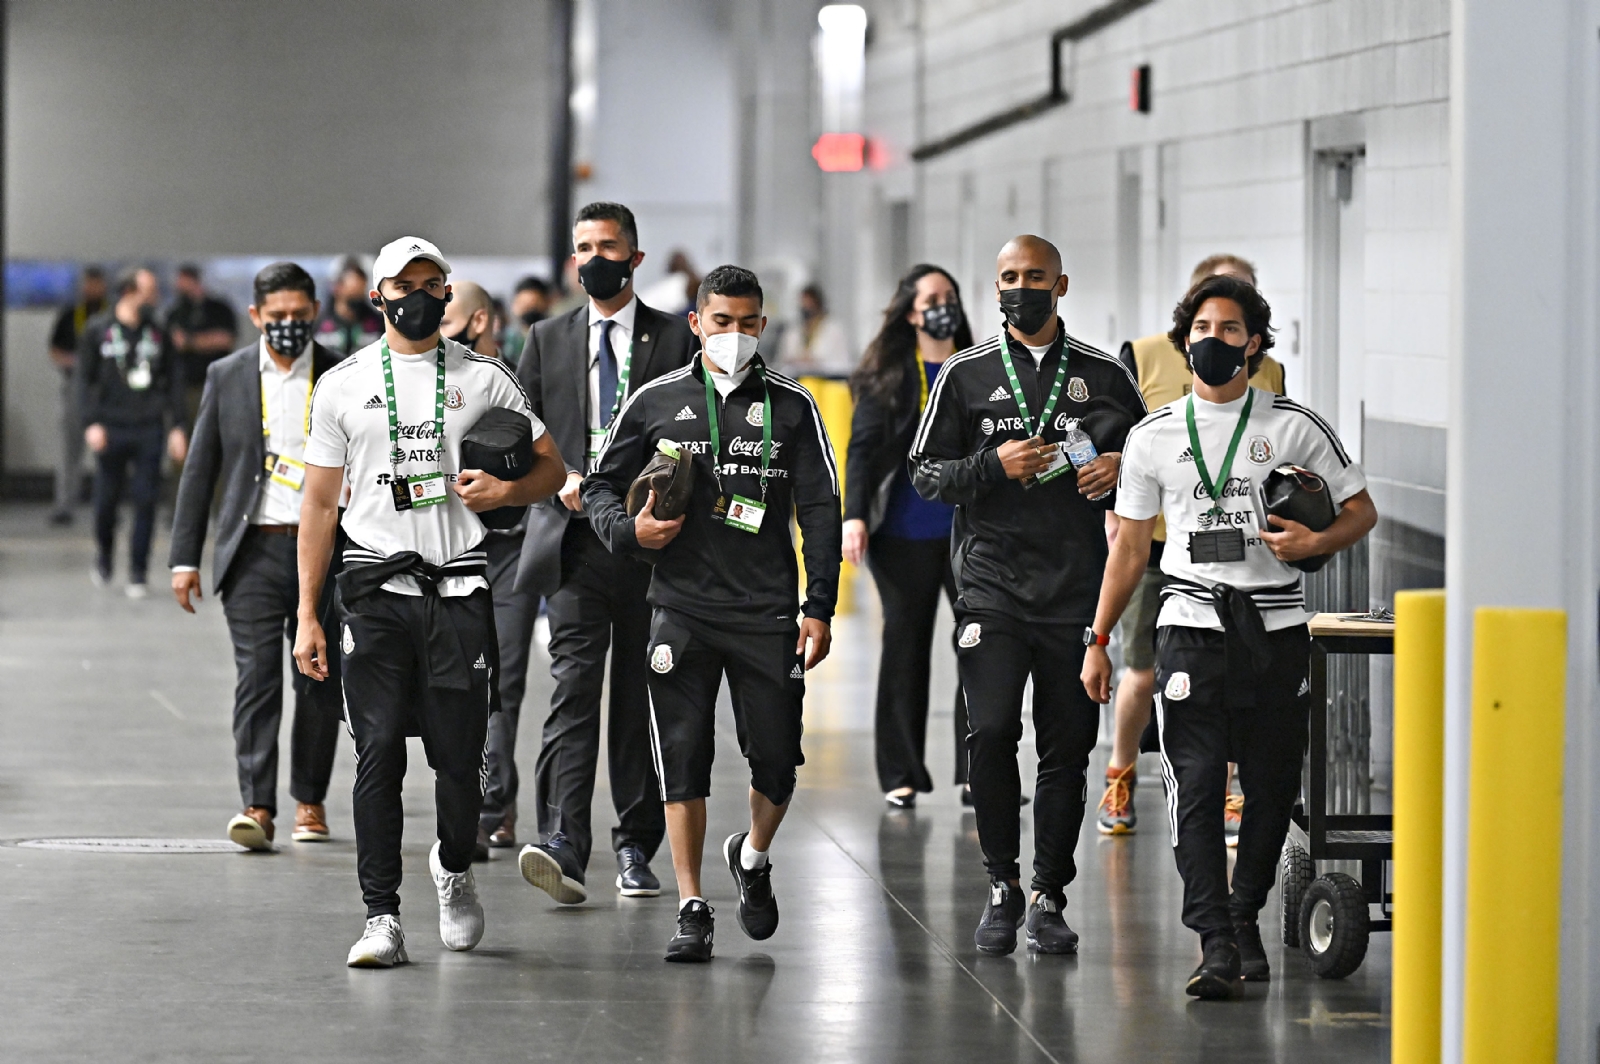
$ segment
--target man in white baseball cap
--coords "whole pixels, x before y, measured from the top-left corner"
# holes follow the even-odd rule
[[[345,707],[359,759],[353,797],[358,876],[367,907],[368,923],[346,961],[352,967],[388,967],[407,960],[399,916],[401,797],[408,734],[420,734],[436,778],[437,839],[429,863],[440,902],[440,936],[450,950],[472,949],[485,927],[470,868],[482,800],[481,772],[487,723],[494,701],[498,656],[484,549],[485,527],[476,514],[505,505],[527,505],[552,494],[565,480],[565,464],[507,365],[439,335],[449,294],[448,263],[430,241],[405,236],[386,245],[376,258],[370,298],[386,317],[384,336],[324,373],[313,391],[298,549],[302,575],[295,660],[302,673],[320,680],[328,674],[328,641],[315,612],[333,546],[341,483],[347,477],[351,494],[341,522],[349,540],[337,582]],[[494,407],[513,410],[531,420],[534,460],[528,473],[510,482],[461,465],[461,437]]]

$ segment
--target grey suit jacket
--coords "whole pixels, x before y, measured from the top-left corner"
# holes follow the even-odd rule
[[[569,472],[584,473],[588,444],[589,409],[588,368],[588,306],[587,302],[567,314],[536,323],[531,330],[518,365],[518,375],[534,411],[556,443]],[[628,384],[629,396],[649,381],[687,365],[701,346],[684,318],[659,312],[639,302],[635,315],[632,363]],[[571,514],[556,496],[530,507],[515,588],[546,596],[554,593],[561,583],[561,543]]]
[[[215,590],[220,593],[259,496],[264,475],[265,446],[261,425],[262,399],[258,344],[252,344],[210,364],[190,446],[179,484],[168,565],[199,566],[213,499],[220,479],[222,492],[217,514],[218,529],[213,568]],[[316,380],[340,360],[334,353],[314,343],[312,372]]]

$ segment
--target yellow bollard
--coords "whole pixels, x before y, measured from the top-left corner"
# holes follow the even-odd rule
[[[1440,1064],[1442,923],[1445,635],[1445,593],[1441,590],[1402,591],[1395,595],[1394,698],[1394,897],[1391,1060],[1408,1064]]]
[[[1479,607],[1474,617],[1471,750],[1468,825],[1463,1049],[1465,1064],[1550,1064],[1556,1061],[1561,877],[1566,623],[1565,611]],[[1541,812],[1536,845],[1517,845],[1528,836],[1525,818],[1530,808]]]
[[[841,505],[847,452],[853,413],[853,404],[848,382],[818,377],[802,377],[798,381],[811,392],[820,412],[835,454],[841,489]],[[854,594],[856,568],[848,562],[842,562],[841,566],[836,614],[843,615],[854,613]],[[802,558],[801,567],[803,596],[804,569]]]

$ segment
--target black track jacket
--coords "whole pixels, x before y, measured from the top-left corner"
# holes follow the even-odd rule
[[[952,540],[952,562],[958,590],[957,610],[964,614],[988,614],[1021,622],[1092,624],[1107,556],[1104,515],[1115,495],[1092,503],[1079,493],[1074,476],[1067,474],[1029,489],[1006,477],[996,451],[1003,442],[1028,438],[999,350],[999,336],[950,357],[939,375],[911,447],[912,480],[922,497],[957,504]],[[1107,396],[1141,417],[1145,408],[1135,380],[1118,360],[1067,335],[1058,322],[1057,337],[1036,372],[1030,351],[1013,340],[1008,345],[1031,418],[1038,418],[1065,349],[1068,373],[1056,406],[1041,434],[1047,442],[1059,442],[1091,396]]]
[[[612,552],[628,551],[655,564],[647,599],[651,605],[672,609],[720,627],[763,632],[792,631],[798,613],[830,623],[836,603],[842,539],[839,481],[833,452],[819,411],[809,392],[790,377],[765,369],[773,410],[773,449],[766,500],[768,511],[757,534],[739,530],[711,517],[718,489],[713,472],[703,364],[697,353],[690,365],[655,379],[630,396],[612,424],[592,474],[583,481],[582,496],[593,529]],[[627,489],[651,458],[660,439],[675,441],[691,450],[696,468],[692,498],[680,534],[661,552],[640,549],[624,505]],[[760,376],[753,370],[719,405],[723,491],[730,500],[734,494],[760,500],[763,392]],[[793,512],[802,534],[807,583],[807,599],[797,612],[798,569],[789,524]]]

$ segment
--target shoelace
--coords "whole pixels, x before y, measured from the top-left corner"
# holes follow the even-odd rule
[[[680,936],[697,931],[699,926],[709,921],[715,909],[708,905],[703,906],[693,906],[680,910],[678,917],[678,929]]]
[[[647,864],[642,852],[639,848],[632,846],[626,846],[617,852],[625,867]]]
[[[1128,773],[1123,773],[1111,778],[1100,805],[1112,816],[1124,816],[1131,802],[1132,790],[1128,782]]]
[[[452,902],[462,899],[468,892],[468,873],[453,873],[445,872],[443,879],[444,885],[439,891],[442,902]]]
[[[364,937],[375,937],[382,935],[399,939],[403,938],[401,927],[397,919],[390,915],[381,915],[368,919]]]

